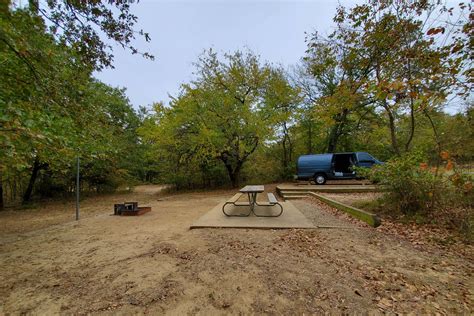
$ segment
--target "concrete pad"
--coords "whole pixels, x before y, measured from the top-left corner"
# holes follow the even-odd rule
[[[222,202],[200,218],[189,227],[192,228],[248,228],[271,229],[304,228],[304,229],[311,228],[309,229],[317,228],[290,202],[280,202],[283,207],[283,212],[281,216],[277,217],[257,217],[253,214],[247,217],[229,217],[223,214],[222,209],[223,204]],[[279,206],[256,206],[255,211],[259,214],[278,214],[279,210]],[[248,212],[248,207],[244,206],[237,207],[239,206],[226,205],[226,212],[230,213],[241,214]]]

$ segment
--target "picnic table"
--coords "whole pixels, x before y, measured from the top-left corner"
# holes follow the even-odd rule
[[[260,193],[264,192],[264,186],[262,185],[247,185],[239,190],[239,192],[243,193],[248,195],[248,198],[251,212],[254,212],[255,205],[257,204],[257,194]]]
[[[264,192],[264,185],[247,185],[239,190],[240,193],[235,194],[232,198],[225,202],[222,208],[223,213],[227,216],[238,216],[240,217],[245,216],[249,216],[252,212],[255,216],[262,217],[277,217],[281,215],[283,211],[283,207],[277,200],[273,193],[267,193],[268,201],[267,203],[257,203],[257,195]],[[280,212],[276,215],[267,215],[259,214],[255,212],[255,206],[274,206],[277,205],[280,207]],[[249,211],[245,214],[230,214],[225,212],[225,206],[230,204],[237,206],[249,206]],[[248,202],[238,202],[239,199],[243,194],[247,194],[248,198]]]

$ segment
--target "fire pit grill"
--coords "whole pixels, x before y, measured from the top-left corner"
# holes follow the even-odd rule
[[[122,204],[114,204],[114,215],[129,216],[136,216],[141,215],[147,212],[151,211],[151,207],[140,207],[138,206],[138,202],[125,202]]]

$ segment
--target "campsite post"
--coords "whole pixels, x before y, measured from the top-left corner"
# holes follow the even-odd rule
[[[78,155],[77,160],[77,165],[76,184],[76,220],[79,220],[79,211],[80,205],[79,207],[80,189],[80,182],[79,184],[80,176],[80,159]]]

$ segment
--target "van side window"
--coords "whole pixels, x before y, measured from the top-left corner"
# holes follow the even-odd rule
[[[372,156],[367,153],[358,153],[358,160],[361,161],[375,161],[375,160]]]

